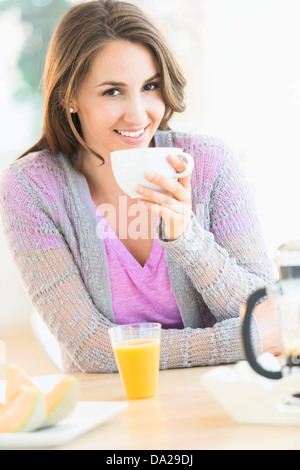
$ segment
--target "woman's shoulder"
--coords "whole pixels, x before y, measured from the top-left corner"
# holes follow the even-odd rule
[[[196,160],[200,158],[201,160],[206,159],[216,161],[223,161],[227,154],[232,152],[232,151],[222,138],[216,136],[198,133],[193,133],[171,130],[166,131],[157,131],[156,140],[159,145],[178,147],[184,151],[191,154],[194,158]]]
[[[236,166],[237,156],[222,138],[210,135],[198,133],[191,133],[171,130],[169,131],[159,131],[156,136],[156,145],[180,148],[185,152],[190,154],[194,160],[194,168],[192,184],[199,185],[203,181],[208,188],[212,188],[221,175],[229,168]]]
[[[21,158],[15,160],[8,166],[7,170],[13,170],[22,172],[32,168],[44,168],[46,171],[48,168],[53,170],[55,168],[60,169],[59,159],[60,161],[60,154],[54,154],[48,149],[44,149],[37,151],[28,153],[28,154]]]
[[[47,149],[29,153],[25,156],[12,162],[4,171],[1,176],[1,187],[6,184],[10,184],[14,181],[34,181],[57,178],[62,175],[61,162],[60,164],[61,157],[60,153],[56,155],[52,153]]]

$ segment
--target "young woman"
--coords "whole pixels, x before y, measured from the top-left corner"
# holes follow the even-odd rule
[[[161,368],[188,367],[238,361],[244,357],[240,333],[240,310],[251,292],[272,282],[272,272],[263,242],[251,191],[236,157],[219,139],[171,131],[168,124],[174,112],[183,112],[185,80],[163,37],[137,7],[121,1],[99,0],[73,6],[61,20],[52,38],[44,70],[44,127],[40,140],[5,171],[1,185],[1,203],[4,228],[13,254],[34,305],[60,344],[65,371],[110,372],[117,370],[107,330],[114,324],[156,320],[162,324]],[[167,194],[141,187],[135,189],[142,197],[139,218],[144,229],[143,236],[132,236],[129,227],[135,216],[131,210],[136,201],[126,196],[116,184],[110,162],[110,153],[115,150],[152,146],[179,147],[193,156],[195,164],[193,174],[176,182],[160,175],[148,175],[148,179],[165,189]],[[258,352],[277,345],[277,332],[263,325],[277,313],[268,300],[258,306],[252,333]],[[102,207],[112,206],[116,214],[115,223],[107,225]],[[169,161],[179,173],[185,168],[185,163],[171,155]],[[101,236],[99,222],[106,224],[113,237]],[[125,201],[127,213],[121,211]]]

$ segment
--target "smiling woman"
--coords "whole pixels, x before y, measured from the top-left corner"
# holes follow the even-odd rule
[[[72,99],[77,93],[79,87],[90,71],[95,58],[105,46],[110,46],[115,40],[124,40],[128,43],[144,45],[151,52],[152,58],[161,76],[161,92],[165,105],[165,112],[159,127],[162,131],[168,129],[168,123],[174,112],[182,112],[185,108],[183,97],[183,92],[186,82],[181,70],[161,33],[152,24],[145,15],[141,15],[138,8],[125,2],[106,1],[106,2],[90,2],[86,5],[80,4],[70,9],[68,14],[64,16],[53,35],[46,60],[43,78],[44,86],[44,122],[42,135],[38,143],[26,152],[21,155],[21,157],[31,151],[40,150],[48,146],[54,154],[61,150],[69,154],[76,154],[81,147],[98,157],[103,161],[103,157],[87,145],[86,141],[82,138],[81,125],[76,114],[70,115],[69,111],[72,106]],[[107,74],[103,80],[110,82],[115,82],[115,78]],[[99,81],[93,83],[95,87],[103,82],[99,76]],[[135,63],[132,71],[136,71],[141,68]],[[121,77],[124,67],[118,72]],[[85,19],[84,28],[82,18]],[[109,89],[105,93],[112,93]]]
[[[122,40],[115,40],[109,44],[96,55],[88,75],[79,87],[71,101],[73,112],[78,114],[83,137],[88,147],[93,149],[108,162],[110,153],[121,148],[140,147],[148,147],[164,116],[166,107],[162,96],[160,75],[157,64],[151,52],[145,46]],[[87,163],[90,152],[80,155],[80,162]],[[138,69],[135,64],[139,64]]]
[[[160,368],[185,367],[233,362],[244,358],[240,332],[240,310],[250,293],[273,282],[271,264],[266,253],[252,194],[239,162],[232,151],[218,138],[175,132],[169,128],[169,121],[174,112],[183,112],[185,79],[162,35],[139,8],[123,1],[97,0],[76,5],[67,12],[57,27],[50,44],[44,72],[44,124],[41,139],[5,171],[1,181],[1,205],[3,225],[13,255],[35,307],[59,343],[65,371],[111,372],[117,369],[107,329],[116,324],[143,322],[157,322],[162,324]],[[186,177],[186,172],[178,179],[148,172],[146,178],[164,191],[144,187],[137,182],[136,191],[145,198],[139,206],[138,221],[142,228],[132,236],[131,230],[135,200],[123,193],[116,181],[109,156],[113,150],[143,149],[149,147],[177,148],[193,157],[194,173]],[[276,315],[268,303],[263,302],[257,309],[252,334],[256,349],[272,347],[277,335],[272,335],[272,344],[266,340],[264,325]],[[167,161],[179,174],[187,167],[181,158],[175,158],[171,151]],[[116,226],[110,226],[101,211],[102,207],[112,207]],[[112,236],[103,237],[98,223]]]

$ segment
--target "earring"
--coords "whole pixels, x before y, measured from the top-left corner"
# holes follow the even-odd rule
[[[70,113],[72,114],[74,112],[74,108],[72,107],[70,107]]]

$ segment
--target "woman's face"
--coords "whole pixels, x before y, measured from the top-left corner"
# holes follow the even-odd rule
[[[105,158],[109,157],[112,151],[131,148],[146,147],[151,146],[151,141],[165,113],[165,105],[161,92],[161,81],[157,64],[152,54],[145,46],[122,40],[115,40],[100,51],[95,58],[90,72],[79,88],[77,95],[72,101],[73,110],[78,113],[84,138],[87,144],[94,150]]]

